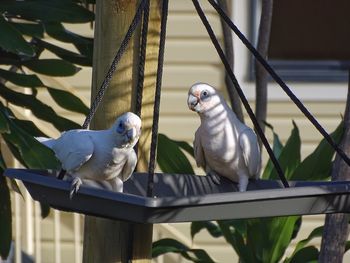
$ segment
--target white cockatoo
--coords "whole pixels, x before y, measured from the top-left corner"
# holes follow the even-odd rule
[[[89,185],[105,185],[109,183],[111,190],[115,191],[122,192],[123,188],[123,182],[127,180],[131,175],[135,168],[137,163],[137,157],[133,148],[138,141],[141,131],[141,119],[130,111],[119,116],[111,128],[104,130],[86,130],[82,129],[72,130],[62,133],[60,137],[56,139],[52,139],[38,136],[37,140],[53,150],[56,156],[62,164],[62,168],[67,171],[68,176],[73,178],[70,195],[71,198],[78,191],[80,186],[83,182]]]
[[[194,143],[194,155],[196,160],[197,166],[202,167],[208,175],[212,177],[214,182],[218,182],[218,175],[223,176],[237,183],[239,191],[242,192],[246,190],[249,178],[258,178],[260,169],[261,156],[257,137],[253,130],[241,122],[216,89],[205,83],[196,83],[189,89],[187,104],[190,109],[198,113],[201,123],[195,134]]]

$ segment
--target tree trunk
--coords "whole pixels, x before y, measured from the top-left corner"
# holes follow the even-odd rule
[[[239,96],[235,88],[234,87],[232,82],[226,71],[225,72],[225,81],[230,100],[231,105],[232,109],[236,114],[239,120],[243,122],[244,122],[244,118],[242,110],[241,102],[239,98]],[[229,26],[225,23],[224,19],[220,19],[223,32],[224,48],[227,59],[233,71],[234,67],[234,50],[233,43],[232,32]],[[228,5],[227,0],[218,0],[218,5],[223,9],[225,13],[229,15],[230,13],[228,7]]]
[[[319,262],[324,263],[332,262],[333,263],[340,263],[343,261],[343,257],[345,250],[345,245],[348,237],[349,231],[349,214],[331,214],[326,216],[323,236],[322,238],[321,249],[319,257]],[[349,82],[347,99],[344,117],[344,132],[340,146],[340,147],[349,157],[350,153],[350,70],[349,72]],[[332,180],[350,180],[350,168],[337,154],[334,164],[332,172]]]
[[[120,262],[151,262],[152,233],[153,225],[149,224],[134,224],[89,216],[85,216],[83,262],[109,263]],[[139,0],[110,0],[108,1],[96,1],[96,15],[94,45],[92,89],[92,99],[94,98],[101,84],[134,16]],[[117,69],[91,124],[91,129],[104,129],[111,126],[116,117],[127,111],[133,111],[135,107],[135,99],[138,71],[139,46],[140,31],[138,29],[118,65]],[[149,31],[147,45],[145,72],[145,82],[143,94],[142,121],[142,133],[139,143],[139,159],[138,170],[147,172],[148,155],[150,144],[150,131],[153,109],[155,87],[160,25],[160,14],[159,1],[151,1]]]
[[[263,132],[265,131],[265,126],[264,121],[266,121],[267,113],[267,92],[268,78],[268,74],[264,68],[259,62],[255,60],[256,91],[256,107],[255,111],[258,122]],[[267,60],[268,54],[268,50],[270,37],[273,8],[273,0],[261,0],[262,7],[260,23],[258,36],[258,40],[257,49],[262,56]],[[259,140],[260,148],[261,146],[261,140]]]

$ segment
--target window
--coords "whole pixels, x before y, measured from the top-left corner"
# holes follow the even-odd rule
[[[271,32],[269,51],[269,60],[274,69],[286,80],[303,81],[346,81],[348,78],[348,71],[350,68],[350,0],[339,0],[335,1],[329,0],[275,0],[274,5]],[[253,36],[254,43],[256,42],[259,22],[260,18],[260,0],[252,0]]]

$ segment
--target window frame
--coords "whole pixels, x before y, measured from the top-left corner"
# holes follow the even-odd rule
[[[315,61],[309,60],[302,61],[298,60],[274,60],[270,59],[268,62],[281,78],[287,81],[308,82],[347,82],[349,77],[350,61],[324,60]],[[260,20],[260,5],[258,0],[250,0],[249,13],[250,11],[250,38],[256,47],[258,32],[258,28]],[[255,58],[251,53],[250,56],[249,71],[248,76],[250,80],[255,80],[255,68],[254,64]]]

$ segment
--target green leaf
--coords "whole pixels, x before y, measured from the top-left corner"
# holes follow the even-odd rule
[[[312,153],[303,160],[294,172],[291,178],[293,180],[324,180],[329,178],[331,174],[332,165],[332,161],[334,156],[334,150],[325,139],[322,139],[320,143]],[[343,134],[344,128],[344,124],[345,123],[341,122],[333,133],[329,134],[338,145],[340,142]]]
[[[301,143],[299,132],[299,130],[294,121],[293,120],[293,125],[294,127],[291,133],[291,134],[282,150],[278,159],[278,160],[285,175],[286,179],[290,179],[296,168],[300,163],[300,159],[301,159],[300,155]],[[278,175],[276,169],[274,168],[271,173],[269,179],[278,179]]]
[[[55,22],[48,22],[50,23],[45,23],[45,29],[48,35],[60,41],[65,42],[72,43],[78,49],[81,54],[87,57],[91,60],[92,60],[93,52],[93,39],[91,38],[84,37],[70,31],[64,28],[61,23]]]
[[[12,220],[11,207],[10,194],[8,186],[4,176],[2,175],[3,171],[1,171],[0,178],[0,234],[0,255],[2,259],[6,259],[8,256],[10,249],[11,245],[12,233]]]
[[[34,137],[47,137],[47,135],[40,130],[33,122],[26,120],[22,120],[15,118],[11,120],[18,126]]]
[[[278,135],[274,132],[273,126],[267,123],[264,124],[273,131],[273,152],[276,158],[278,159],[280,156],[283,146],[280,140]],[[263,179],[267,179],[271,177],[272,170],[274,169],[274,165],[271,160],[272,159],[269,159],[266,165],[263,173],[262,176]]]
[[[309,235],[307,238],[302,240],[298,242],[291,256],[285,260],[286,263],[290,263],[294,256],[308,244],[311,240],[315,238],[322,237],[323,232],[324,228],[325,227],[322,226],[315,228]]]
[[[209,232],[211,236],[217,238],[222,236],[223,235],[222,232],[218,226],[218,225],[210,221],[200,221],[196,222],[192,222],[191,225],[191,237],[193,241],[195,235],[203,229],[205,229]]]
[[[51,0],[49,1],[42,0],[22,1],[6,1],[2,0],[0,3],[0,12],[7,12],[12,15],[16,15],[21,17],[25,19],[34,20],[38,19],[45,21],[57,21],[69,23],[79,23],[90,22],[94,20],[94,14],[87,9],[70,1]]]
[[[194,174],[193,169],[189,161],[185,155],[180,149],[176,142],[170,139],[164,134],[159,134],[158,136],[157,157],[157,161],[161,170],[165,173],[171,173],[190,174]]]
[[[32,74],[23,74],[9,71],[9,70],[0,69],[0,77],[5,79],[10,82],[21,87],[29,87],[33,88],[36,87],[43,87],[44,85],[42,82],[36,75]]]
[[[26,67],[35,72],[46,75],[52,76],[56,76],[60,77],[69,76],[75,75],[80,69],[81,68],[76,67],[71,63],[64,60],[56,59],[32,59],[34,60],[30,60],[22,62],[22,65]]]
[[[30,109],[35,116],[41,119],[51,123],[60,131],[62,131],[81,128],[81,126],[74,122],[60,116],[56,114],[56,112],[50,107],[39,100],[35,96],[19,93],[7,88],[3,85],[0,84],[0,94],[4,99],[13,104]]]
[[[280,261],[292,239],[293,232],[295,228],[295,225],[298,220],[299,216],[293,216],[289,217],[284,217],[253,219],[248,220],[247,225],[247,245],[253,249],[253,253],[259,262],[264,262],[275,263]]]
[[[40,23],[24,23],[8,21],[13,26],[20,32],[24,35],[30,36],[32,37],[43,38],[44,36],[44,28],[42,24]]]
[[[29,56],[34,56],[35,52],[31,45],[27,42],[26,41],[18,30],[13,26],[9,23],[0,15],[0,33],[1,31],[0,40],[0,47],[9,52],[11,52],[17,54],[23,54]],[[0,4],[1,6],[1,1]]]
[[[168,238],[164,239],[162,239],[157,241],[153,243],[152,252],[152,257],[154,258],[167,253],[176,253],[180,254],[185,258],[193,262],[200,263],[212,263],[216,262],[207,254],[207,252],[201,249],[191,249],[189,248],[185,245],[176,240]]]
[[[10,130],[8,122],[6,117],[2,114],[0,114],[0,133],[6,133],[10,132]],[[3,163],[4,165],[4,162]]]
[[[318,262],[319,252],[317,248],[313,246],[309,246],[298,250],[298,252],[291,258],[290,263],[309,263],[313,262],[316,263]]]
[[[81,113],[85,115],[89,114],[89,109],[82,101],[82,100],[73,94],[67,91],[62,90],[48,87],[48,92],[58,105],[70,111]]]
[[[256,262],[255,259],[256,260],[251,247],[247,246],[245,241],[246,237],[242,234],[242,232],[237,230],[234,226],[233,228],[232,225],[235,225],[239,220],[234,221],[230,220],[232,221],[217,221],[218,224],[223,234],[226,241],[227,242],[231,245],[239,257],[241,262],[243,263]]]
[[[76,64],[83,66],[87,66],[91,67],[92,65],[92,59],[91,57],[87,57],[77,53],[72,52],[54,45],[39,39],[35,39],[38,46],[46,49],[50,51],[59,57],[71,63]]]
[[[48,148],[39,142],[19,127],[10,119],[8,121],[10,129],[10,133],[6,133],[2,134],[2,135],[6,142],[12,145],[11,151],[15,146],[16,150],[15,156],[20,156],[20,160],[27,167],[33,169],[58,169],[60,166],[59,162],[56,158],[52,150]],[[4,114],[4,106],[0,104],[0,114]]]

